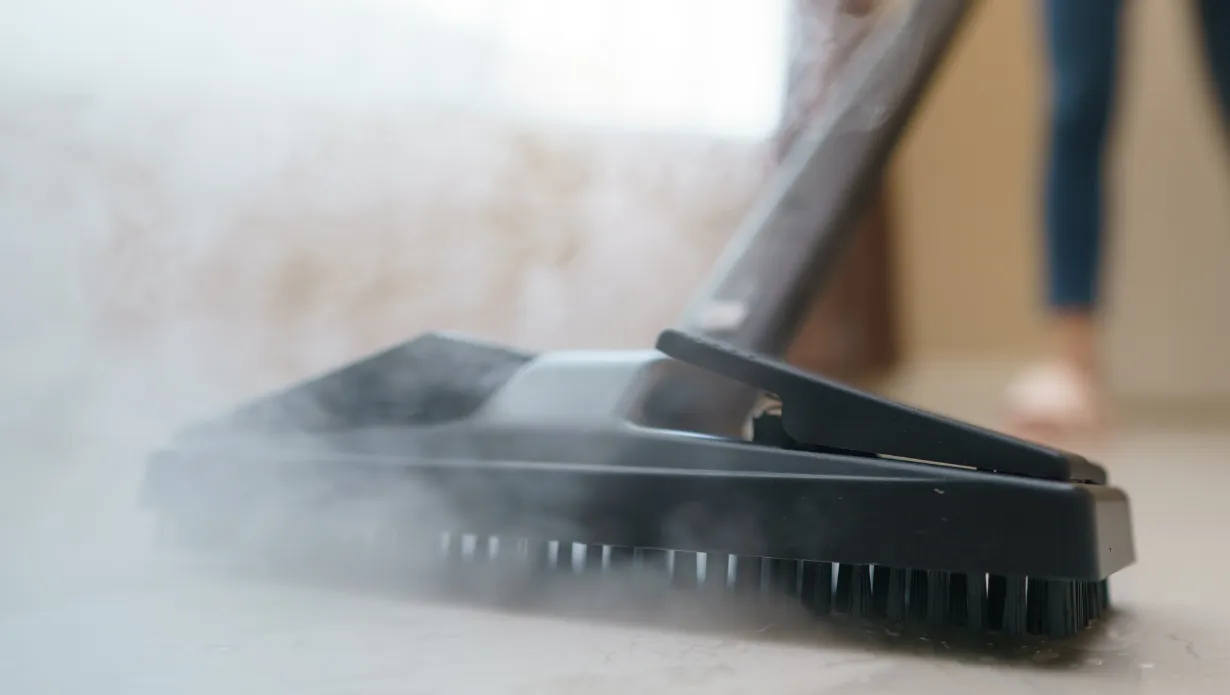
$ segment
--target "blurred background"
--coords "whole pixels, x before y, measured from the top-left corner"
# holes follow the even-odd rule
[[[756,193],[793,121],[814,110],[860,36],[893,2],[861,16],[835,2],[814,2],[801,22],[792,1],[724,2],[621,0],[229,0],[194,2],[48,0],[0,9],[0,207],[5,379],[93,394],[162,416],[168,407],[206,408],[429,329],[457,329],[533,347],[645,345],[683,304]],[[988,397],[1042,346],[1038,228],[1045,76],[1034,3],[981,3],[899,151],[861,233],[791,358],[835,375],[884,378],[930,403],[933,385],[964,383]],[[1230,400],[1230,334],[1217,307],[1230,286],[1221,266],[1230,253],[1225,171],[1185,4],[1154,0],[1132,3],[1132,36],[1113,166],[1113,243],[1105,351],[1115,398],[1135,410],[1213,412]],[[32,414],[29,401],[5,417]]]
[[[954,372],[935,381],[966,378],[1003,383],[993,363],[1016,362],[1042,347],[1040,247],[1040,169],[1044,155],[1046,75],[1036,2],[982,2],[895,165],[897,275],[904,360],[922,371]],[[1128,418],[1195,418],[1223,411],[1230,391],[1230,325],[1217,308],[1230,287],[1222,268],[1230,252],[1230,218],[1224,150],[1189,3],[1143,0],[1127,3],[1120,99],[1109,163],[1111,242],[1102,349],[1112,393]],[[986,365],[983,377],[958,375]]]
[[[456,330],[530,347],[644,347],[684,306],[769,174],[798,121],[816,112],[858,41],[905,0],[874,3],[684,0],[44,0],[0,5],[0,375],[4,443],[5,532],[45,560],[50,546],[25,541],[101,529],[99,509],[127,509],[140,451],[174,423],[428,330]],[[867,209],[858,235],[789,355],[798,364],[977,421],[994,422],[1003,386],[1044,345],[1039,226],[1045,75],[1035,2],[980,2]],[[1230,292],[1230,200],[1223,157],[1185,2],[1142,0],[1130,4],[1132,34],[1112,167],[1114,239],[1104,346],[1113,395],[1130,420],[1181,425],[1230,423],[1230,315],[1218,308]],[[82,458],[84,448],[118,454]]]

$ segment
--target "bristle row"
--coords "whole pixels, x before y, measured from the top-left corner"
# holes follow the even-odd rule
[[[443,533],[434,540],[415,534],[367,534],[348,529],[299,529],[291,536],[305,541],[301,552],[290,542],[274,543],[275,554],[334,558],[328,564],[363,565],[373,557],[393,566],[423,567],[426,552],[462,574],[447,573],[457,586],[472,585],[463,577],[484,575],[479,567],[510,568],[521,576],[631,575],[680,589],[733,594],[741,599],[798,601],[812,615],[938,627],[958,627],[977,632],[1064,637],[1074,634],[1104,615],[1110,604],[1107,581],[1079,581],[808,561],[592,544]],[[178,534],[179,542],[205,550],[217,545],[207,533]],[[261,558],[268,558],[269,546],[263,546]]]
[[[684,589],[710,588],[759,599],[782,597],[797,600],[814,615],[922,624],[931,627],[959,627],[1014,635],[1071,636],[1102,616],[1109,606],[1107,582],[1059,580],[792,560],[558,542],[516,545],[522,560],[560,574],[575,575],[624,570],[666,578],[672,586]],[[477,545],[462,538],[460,554],[446,549],[445,554],[461,562],[493,560],[498,553],[466,550]]]

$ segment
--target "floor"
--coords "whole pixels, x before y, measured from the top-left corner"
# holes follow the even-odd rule
[[[1230,528],[1230,507],[1221,496],[1230,486],[1230,429],[1133,426],[1100,450],[1115,482],[1132,494],[1140,562],[1114,579],[1112,591],[1120,612],[1111,622],[1069,647],[963,647],[877,633],[837,633],[821,626],[805,632],[785,620],[727,625],[709,632],[696,623],[592,621],[434,605],[402,597],[253,579],[228,578],[164,564],[150,553],[148,523],[133,506],[139,447],[102,434],[79,440],[39,437],[26,430],[25,462],[38,462],[0,487],[0,549],[5,557],[0,575],[0,692],[16,695],[194,693],[318,695],[556,693],[742,693],[765,689],[782,694],[948,692],[954,687],[986,693],[1219,693],[1230,676],[1230,605],[1220,603],[1230,564],[1218,558],[1221,534]],[[4,439],[5,447],[18,447],[21,436]]]

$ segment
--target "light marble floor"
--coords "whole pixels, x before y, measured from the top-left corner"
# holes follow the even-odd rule
[[[1133,500],[1140,563],[1116,577],[1112,591],[1121,612],[1109,625],[1068,648],[1019,651],[956,649],[946,643],[829,633],[822,627],[805,636],[769,622],[716,632],[643,624],[519,615],[420,603],[405,598],[250,580],[240,581],[163,569],[149,558],[147,523],[133,508],[136,451],[103,442],[54,442],[23,458],[40,465],[4,469],[9,476],[0,493],[0,552],[0,693],[16,695],[189,693],[273,695],[572,693],[877,693],[980,692],[993,693],[1222,693],[1230,679],[1230,605],[1223,603],[1224,533],[1230,532],[1230,464],[1230,430],[1138,427],[1105,445],[1101,458]]]

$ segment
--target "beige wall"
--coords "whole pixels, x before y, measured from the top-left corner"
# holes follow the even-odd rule
[[[909,356],[922,359],[994,352],[1024,353],[1037,346],[1038,331],[1033,322],[1033,278],[1035,261],[1033,187],[1037,126],[1034,112],[1040,83],[1035,64],[1031,33],[1025,29],[1030,3],[1020,0],[999,0],[977,9],[907,137],[896,163],[897,215],[900,241],[899,262],[903,343]]]
[[[1152,0],[1140,4],[1133,19],[1132,39],[1136,48],[1130,63],[1118,152],[1115,213],[1119,240],[1111,284],[1115,303],[1110,314],[1106,348],[1118,387],[1129,394],[1226,399],[1230,387],[1230,313],[1222,308],[1230,289],[1230,198],[1230,185],[1214,105],[1206,81],[1198,42],[1189,33],[1194,27],[1183,3]]]
[[[428,330],[458,331],[527,347],[643,347],[675,316],[710,266],[759,184],[767,157],[763,144],[574,131],[474,118],[427,117],[411,112],[328,112],[255,101],[239,105],[131,101],[102,107],[13,100],[0,128],[0,150],[26,173],[25,195],[0,196],[0,219],[14,219],[38,235],[23,245],[12,238],[0,265],[13,291],[0,306],[0,316],[26,329],[4,345],[3,380],[61,385],[80,394],[84,380],[103,392],[97,400],[185,399],[184,408],[207,407],[311,373]]]
[[[1034,354],[1044,343],[1035,300],[1039,296],[1037,195],[1045,79],[1034,1],[998,0],[982,3],[895,164],[902,228],[900,261],[905,343],[910,356],[922,360],[972,357],[1018,359]],[[1114,166],[1112,218],[1116,237],[1108,285],[1110,297],[1105,348],[1117,390],[1126,396],[1153,398],[1230,398],[1230,318],[1218,307],[1230,293],[1230,278],[1221,272],[1230,260],[1230,209],[1224,165],[1188,21],[1187,4],[1161,0],[1139,0],[1128,17],[1130,58],[1126,63]]]

